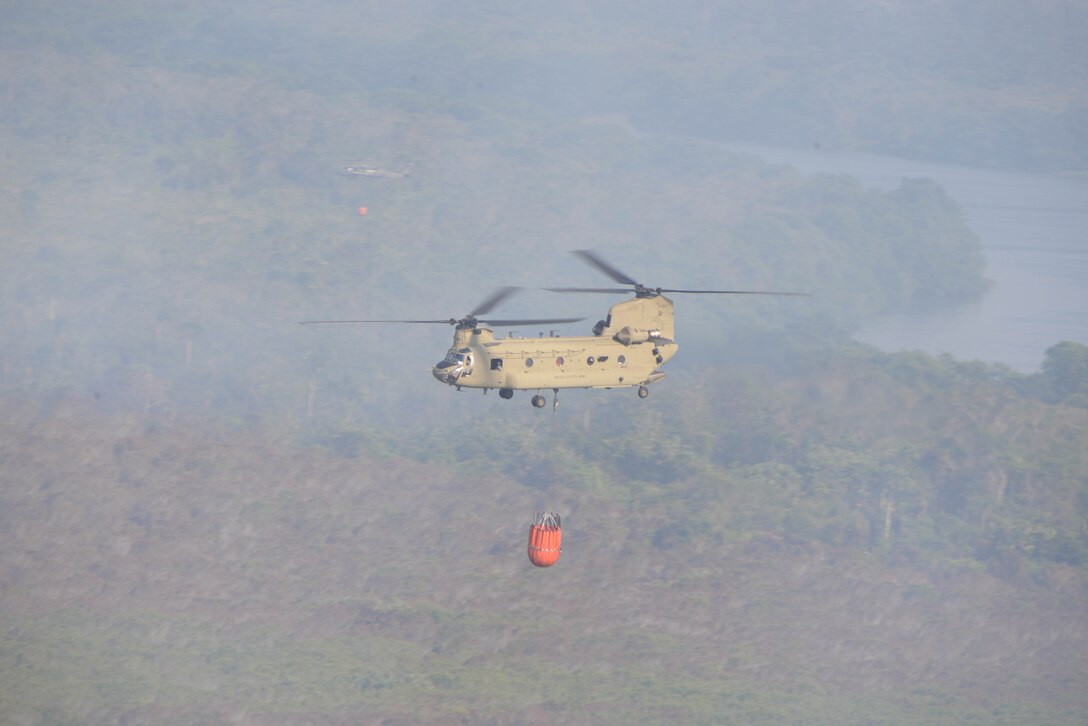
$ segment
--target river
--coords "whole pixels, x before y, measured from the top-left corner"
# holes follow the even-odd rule
[[[1029,373],[1037,371],[1047,348],[1063,339],[1088,344],[1088,181],[981,169],[822,149],[797,149],[731,144],[729,148],[752,153],[771,163],[789,166],[804,174],[844,174],[858,178],[863,184],[887,191],[898,186],[903,178],[930,178],[942,185],[963,209],[967,225],[980,237],[987,263],[986,276],[995,284],[981,301],[940,313],[920,315],[891,315],[872,320],[856,333],[856,339],[888,351],[921,350],[933,353],[947,352],[960,359],[1003,363],[1016,370]]]

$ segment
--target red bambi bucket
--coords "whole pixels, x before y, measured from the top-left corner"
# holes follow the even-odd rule
[[[550,567],[558,561],[561,553],[561,539],[560,516],[555,513],[545,512],[538,513],[529,531],[528,556],[533,565],[540,567]]]

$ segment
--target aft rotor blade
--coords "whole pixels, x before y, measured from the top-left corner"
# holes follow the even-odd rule
[[[580,257],[583,261],[599,270],[610,277],[618,283],[632,285],[638,285],[636,281],[620,271],[602,258],[596,253],[590,250],[575,250],[571,252]]]
[[[552,318],[550,319],[519,319],[497,320],[479,320],[478,322],[486,325],[495,326],[522,326],[573,323],[585,320],[585,318]]]
[[[601,293],[624,294],[630,294],[632,290],[624,288],[591,288],[569,287],[562,287],[560,288],[543,288],[548,291],[566,293],[566,292],[585,293]]]
[[[484,315],[519,290],[521,288],[514,286],[506,286],[498,289],[482,302],[475,307],[468,315],[470,317],[475,317],[479,315]]]
[[[790,296],[812,297],[810,293],[775,291],[724,290],[701,290],[679,289],[655,288],[655,292],[664,293],[708,294],[732,294],[755,295]]]
[[[301,321],[299,325],[334,324],[384,323],[421,324],[444,324],[453,325],[459,322],[455,319],[450,318],[439,320],[384,320],[327,320]]]

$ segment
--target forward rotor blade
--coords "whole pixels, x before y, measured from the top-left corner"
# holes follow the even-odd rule
[[[500,326],[522,326],[556,324],[579,322],[586,318],[552,318],[550,319],[520,319],[498,320],[479,320],[478,322],[486,325],[499,327]]]
[[[520,287],[510,286],[500,288],[495,291],[486,299],[475,307],[467,316],[474,317],[485,314],[493,309],[520,289]]]
[[[543,288],[548,291],[564,293],[570,292],[583,293],[601,293],[624,294],[630,294],[632,290],[624,288],[591,288],[569,287],[562,287],[560,288]]]
[[[299,325],[336,324],[384,323],[419,324],[444,324],[453,325],[459,322],[455,319],[450,318],[439,320],[346,320],[327,320],[301,321]]]
[[[575,250],[571,252],[578,256],[584,261],[610,277],[618,283],[632,285],[637,285],[637,282],[617,269],[607,262],[596,253],[590,250]]]
[[[752,295],[787,296],[811,297],[810,293],[775,291],[722,290],[698,290],[686,289],[652,288],[647,292],[659,293],[704,294],[729,294]],[[594,293],[627,294],[633,291],[621,288],[591,288],[563,287],[561,288],[543,288],[548,291],[563,293]]]
[[[663,293],[709,294],[731,294],[754,295],[791,296],[811,297],[810,293],[774,291],[723,290],[699,290],[659,288],[654,290]]]

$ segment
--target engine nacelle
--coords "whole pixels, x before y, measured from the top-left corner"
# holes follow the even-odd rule
[[[626,346],[654,341],[659,338],[661,334],[659,330],[650,330],[635,328],[629,326],[625,326],[614,335],[613,339]]]

